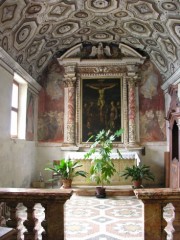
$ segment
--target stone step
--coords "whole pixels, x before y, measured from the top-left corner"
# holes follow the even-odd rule
[[[134,194],[134,189],[133,191],[132,186],[126,185],[128,186],[105,186],[106,190],[106,195],[109,196],[133,196]],[[95,196],[95,190],[96,186],[83,186],[77,185],[79,186],[73,185],[72,184],[72,189],[75,195],[84,196]]]

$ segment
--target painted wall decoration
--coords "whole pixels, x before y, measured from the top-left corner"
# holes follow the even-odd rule
[[[26,122],[26,140],[30,141],[34,141],[34,125],[35,123],[34,118],[35,102],[35,97],[33,93],[28,90],[27,95],[27,105]]]
[[[86,142],[90,135],[96,133],[101,129],[112,129],[112,131],[120,128],[122,123],[121,118],[121,79],[82,79],[81,109],[81,123],[82,127],[81,136],[82,142]],[[140,125],[139,123],[140,131],[140,142],[166,141],[165,123],[166,125],[165,116],[164,96],[161,87],[163,81],[157,69],[150,61],[146,61],[141,68],[141,82],[139,85],[139,105]],[[64,70],[55,60],[48,67],[43,77],[42,89],[39,96],[39,103],[38,110],[39,114],[38,119],[38,140],[41,142],[58,142],[63,143],[64,139],[64,88],[62,78],[63,78]]]
[[[103,129],[107,129],[105,130],[111,129],[113,133],[121,127],[121,79],[82,79],[82,109],[81,113],[82,115],[82,142],[86,142],[91,135],[97,133]]]
[[[164,103],[165,103],[163,91],[162,92],[161,86],[163,82],[161,78],[159,73],[155,67],[150,61],[146,61],[142,67],[141,68],[141,82],[139,90],[139,99],[140,121],[140,141],[142,142],[161,141],[165,141],[166,139],[165,124],[166,124],[165,119],[165,107]]]
[[[56,61],[50,64],[43,77],[43,84],[42,82],[43,87],[40,93],[39,98],[39,104],[38,109],[39,107],[38,126],[38,140],[42,142],[63,142],[64,138],[64,88],[62,80],[63,72],[63,67],[62,69]]]

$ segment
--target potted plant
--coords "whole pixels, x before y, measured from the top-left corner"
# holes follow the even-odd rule
[[[120,176],[124,177],[126,179],[131,178],[133,186],[132,184],[133,189],[134,188],[138,188],[142,187],[142,181],[143,179],[148,180],[153,180],[154,182],[154,176],[152,172],[150,171],[150,167],[146,165],[142,164],[138,165],[134,165],[131,167],[126,167]]]
[[[79,161],[73,161],[69,159],[61,159],[59,162],[54,164],[53,167],[46,167],[45,170],[53,171],[58,177],[59,175],[62,181],[64,189],[65,188],[71,188],[72,181],[74,177],[78,176],[87,177],[87,172],[86,172],[82,170],[76,170],[83,165],[80,165]],[[51,179],[52,181],[54,180],[52,179]]]
[[[90,176],[90,180],[96,182],[96,183],[101,186],[96,187],[96,197],[101,198],[107,197],[106,196],[106,194],[104,186],[105,183],[110,183],[110,181],[111,177],[115,174],[116,170],[110,155],[113,149],[113,141],[123,133],[123,129],[121,129],[112,134],[110,130],[106,131],[105,130],[101,130],[96,136],[91,136],[88,141],[90,141],[90,139],[95,138],[95,140],[90,147],[89,151],[84,155],[85,159],[91,159]]]

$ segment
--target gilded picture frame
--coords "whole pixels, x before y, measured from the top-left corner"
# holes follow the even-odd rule
[[[108,130],[109,128],[113,133],[118,129],[122,128],[122,82],[121,78],[93,78],[87,79],[89,78],[81,79],[81,121],[82,128],[81,133],[82,133],[81,140],[82,138],[82,143],[87,142],[90,136],[95,135],[102,129]],[[121,137],[116,141],[121,143]]]

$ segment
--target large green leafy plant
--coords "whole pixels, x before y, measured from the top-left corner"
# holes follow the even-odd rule
[[[63,179],[69,179],[73,180],[74,177],[79,176],[86,177],[87,175],[87,173],[85,171],[81,170],[77,170],[78,167],[79,169],[82,165],[78,162],[80,161],[73,161],[69,159],[62,159],[59,161],[60,162],[55,164],[51,167],[46,167],[45,170],[48,170],[53,172],[58,176],[59,176]]]
[[[141,165],[134,165],[131,167],[126,167],[122,173],[121,172],[121,176],[125,178],[126,179],[131,178],[132,182],[137,181],[139,181],[141,186],[141,184],[143,179],[148,180],[153,180],[153,182],[155,178],[153,173],[151,172],[150,168],[151,167],[143,164],[139,164]]]
[[[110,130],[106,131],[105,130],[101,130],[96,136],[91,136],[89,140],[88,140],[89,142],[92,138],[95,139],[95,140],[90,147],[89,151],[84,155],[85,159],[91,159],[90,176],[90,180],[94,182],[95,182],[102,187],[103,187],[105,183],[110,183],[110,181],[111,177],[115,174],[116,170],[116,169],[110,155],[113,149],[113,141],[117,138],[123,133],[123,129],[121,129],[112,134]]]

